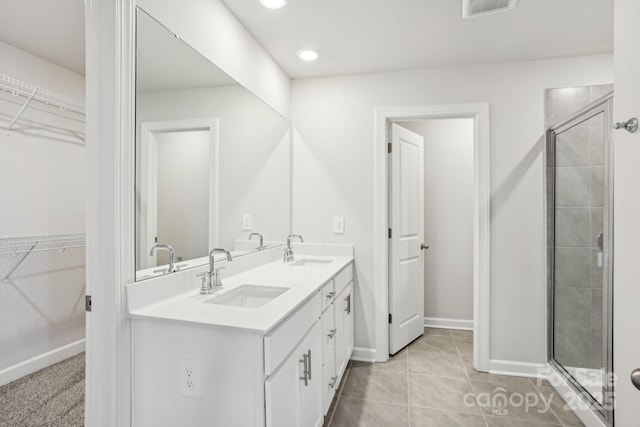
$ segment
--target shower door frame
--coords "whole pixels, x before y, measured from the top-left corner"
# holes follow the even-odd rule
[[[568,118],[548,128],[546,132],[546,166],[547,206],[546,210],[547,222],[547,288],[548,300],[547,321],[548,325],[547,338],[547,357],[549,365],[562,376],[577,395],[581,396],[600,418],[609,425],[613,424],[614,410],[612,406],[613,386],[612,380],[613,370],[613,218],[613,149],[611,133],[613,90],[573,114]],[[596,116],[603,113],[604,159],[605,170],[603,185],[605,192],[603,211],[603,230],[608,237],[604,242],[605,259],[603,265],[603,318],[602,355],[606,373],[603,388],[603,405],[598,402],[568,371],[565,367],[554,359],[554,302],[555,264],[555,171],[556,139],[557,135],[575,126]]]

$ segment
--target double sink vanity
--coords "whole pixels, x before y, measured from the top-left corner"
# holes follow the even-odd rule
[[[281,239],[291,233],[291,122],[213,63],[206,40],[183,26],[155,2],[141,2],[149,11],[136,6],[135,181],[135,281],[127,285],[126,294],[131,325],[132,367],[132,425],[136,427],[187,426],[262,427],[321,426],[353,350],[353,245],[291,244],[296,235],[290,235],[285,247]]]
[[[207,294],[200,293],[199,275],[206,267],[177,272],[130,285],[128,289],[129,312],[132,319],[133,365],[133,426],[146,426],[321,426],[353,350],[353,247],[349,245],[324,245],[300,244],[295,247],[295,257],[289,262],[282,261],[282,247],[269,249],[230,261],[215,262],[217,267],[226,266],[222,286]]]

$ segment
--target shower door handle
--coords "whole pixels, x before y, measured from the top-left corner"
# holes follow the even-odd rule
[[[599,267],[603,267],[604,263],[604,251],[603,232],[600,232],[597,237],[597,241],[599,252],[598,250],[597,257],[597,266]]]
[[[640,368],[639,368],[632,371],[631,376],[631,381],[634,386],[639,390],[640,390]]]

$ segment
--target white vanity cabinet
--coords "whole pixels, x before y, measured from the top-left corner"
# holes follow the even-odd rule
[[[323,302],[322,324],[324,349],[323,370],[324,384],[323,403],[323,412],[326,414],[335,395],[336,389],[341,380],[353,350],[353,268],[351,263],[337,274],[334,279],[324,285],[322,292]]]
[[[322,353],[321,330],[319,322],[315,322],[313,326],[306,336],[282,364],[265,382],[266,427],[296,426],[305,427],[320,427],[323,423],[322,400]]]
[[[294,284],[308,276],[299,267],[275,264],[271,285],[276,286],[281,271],[297,273],[288,286],[298,300],[290,299],[292,307],[279,316],[276,303],[259,308],[212,307],[203,302],[208,296],[193,295],[150,306],[132,319],[133,366],[133,396],[132,427],[157,427],[183,425],[193,427],[205,426],[254,427],[320,427],[353,350],[353,262],[346,259],[341,266],[329,271],[309,266],[309,277],[322,285],[308,286],[308,292]],[[254,320],[263,315],[264,323]],[[256,282],[245,277],[242,282]]]

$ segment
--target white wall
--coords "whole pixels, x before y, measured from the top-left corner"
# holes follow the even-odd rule
[[[67,130],[84,132],[84,119],[80,116],[51,109],[46,112],[28,108],[11,133],[0,131],[0,180],[3,184],[0,200],[0,237],[21,237],[49,234],[85,233],[85,179],[86,153],[84,145],[53,139],[46,129],[59,128],[59,139],[74,140],[66,134]],[[0,371],[14,365],[85,337],[84,312],[81,302],[84,280],[84,249],[71,249],[63,253],[41,252],[31,254],[13,274],[10,282],[0,284]],[[74,98],[84,99],[84,77],[25,52],[0,42],[0,73]],[[26,98],[0,93],[0,126],[6,128]],[[12,255],[0,255],[0,278],[4,277],[20,258]],[[21,131],[24,126],[31,127],[29,136]],[[48,109],[43,105],[34,103],[33,107]],[[52,268],[58,272],[49,273]]]
[[[424,137],[425,171],[425,205],[424,209],[425,243],[431,247],[425,253],[425,317],[455,320],[473,320],[473,224],[474,200],[474,119],[435,119],[400,123],[404,127]]]
[[[260,100],[238,85],[143,93],[138,96],[137,129],[139,134],[140,123],[146,122],[202,118],[219,118],[218,223],[218,235],[216,241],[221,247],[232,248],[236,239],[246,239],[251,231],[262,233],[267,241],[283,241],[289,233],[290,223],[290,150],[289,123],[269,108]],[[242,230],[242,217],[245,213],[253,216],[253,231]]]
[[[4,131],[0,131],[0,179],[5,183],[0,200],[0,237],[13,237],[29,235],[76,233],[84,232],[85,146],[61,141],[53,141],[48,137],[26,136],[19,131],[27,123],[22,121],[16,124],[16,130],[9,135]],[[84,80],[82,76],[6,44],[0,41],[0,73],[77,99],[84,99]],[[84,132],[83,117],[69,113],[56,116],[29,108],[21,118],[32,121],[28,125],[51,126]],[[0,126],[7,127],[26,99],[22,97],[13,97],[3,93],[0,102]],[[65,138],[63,130],[60,137]]]
[[[241,84],[247,88],[285,117],[290,116],[290,79],[279,66],[220,0],[137,0],[138,5],[174,33]]]
[[[589,57],[397,72],[293,81],[292,103],[295,132],[293,167],[293,231],[302,234],[307,241],[354,242],[356,257],[356,347],[375,348],[373,265],[373,226],[374,108],[388,106],[489,102],[491,107],[492,214],[491,359],[543,363],[546,359],[545,263],[543,200],[543,92],[544,88],[609,83],[613,80],[611,55]],[[331,218],[336,215],[345,215],[346,229],[344,236],[331,233]]]

